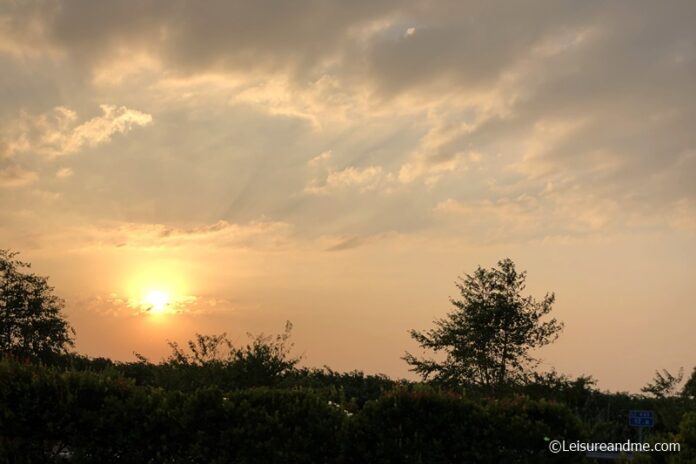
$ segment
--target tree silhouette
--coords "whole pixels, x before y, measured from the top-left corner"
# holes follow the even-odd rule
[[[682,395],[686,397],[692,398],[696,398],[696,367],[695,367],[690,377],[685,384],[682,390]]]
[[[403,359],[426,380],[430,378],[436,382],[458,386],[472,384],[494,391],[509,383],[522,380],[535,361],[528,352],[532,349],[543,346],[555,340],[562,329],[563,324],[554,319],[541,323],[541,318],[549,313],[555,300],[554,293],[548,294],[539,302],[530,296],[524,297],[521,293],[525,288],[526,272],[517,273],[513,262],[509,258],[498,262],[498,267],[487,269],[479,267],[473,274],[460,277],[457,285],[462,298],[450,300],[456,309],[442,319],[435,321],[435,328],[424,332],[411,329],[410,334],[423,348],[446,355],[444,360],[420,359],[407,352]]]
[[[675,376],[666,369],[656,371],[652,382],[641,388],[641,392],[652,395],[657,398],[663,398],[671,396],[676,392],[677,388],[683,379],[683,368],[680,368],[677,374]]]
[[[64,302],[53,293],[54,289],[48,285],[47,278],[28,272],[31,264],[15,259],[18,253],[0,249],[0,352],[22,358],[31,358],[46,361],[53,360],[55,356],[66,352],[73,344],[72,336],[74,332],[62,314]]]

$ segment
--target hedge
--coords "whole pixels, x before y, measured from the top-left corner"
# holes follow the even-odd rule
[[[353,414],[309,390],[252,389],[226,393],[215,387],[183,392],[136,385],[131,380],[107,373],[66,371],[5,360],[0,362],[0,461],[15,463],[71,462],[76,463],[344,463],[421,463],[508,462],[512,463],[567,462],[578,457],[564,455],[562,460],[546,451],[547,438],[579,439],[582,435],[579,421],[563,405],[521,398],[502,401],[471,400],[454,395],[432,391],[397,391],[367,402]]]

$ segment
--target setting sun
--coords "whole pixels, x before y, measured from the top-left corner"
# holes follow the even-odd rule
[[[144,298],[144,301],[147,306],[147,310],[153,313],[161,313],[165,310],[171,299],[169,293],[164,291],[156,290],[152,290],[147,293]]]
[[[195,298],[191,293],[190,280],[185,270],[175,262],[162,260],[153,260],[146,263],[138,263],[133,270],[129,270],[127,279],[123,288],[123,293],[127,296],[130,307],[142,314],[159,315],[167,315],[179,313],[187,308]]]

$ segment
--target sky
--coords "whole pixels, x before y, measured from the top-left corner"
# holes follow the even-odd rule
[[[539,298],[552,290],[558,297],[552,314],[566,324],[556,343],[537,352],[543,367],[571,375],[592,374],[603,389],[637,391],[659,369],[693,369],[696,286],[696,4],[691,1],[493,1],[359,0],[237,1],[151,0],[127,2],[1,0],[0,5],[0,247],[19,251],[66,301],[66,314],[76,331],[76,349],[87,355],[134,361],[134,351],[158,361],[168,354],[167,340],[182,342],[197,334],[227,333],[237,344],[246,341],[246,333],[278,333],[291,320],[296,354],[304,354],[303,365],[414,378],[401,358],[406,350],[421,354],[407,330],[428,328],[450,310],[457,277],[508,257],[528,273],[528,293]]]

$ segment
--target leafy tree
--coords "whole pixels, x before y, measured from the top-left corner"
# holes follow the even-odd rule
[[[682,391],[683,396],[692,398],[696,398],[696,367],[695,367],[689,379],[685,384]]]
[[[513,262],[509,258],[498,262],[498,267],[487,269],[478,267],[474,274],[459,278],[457,285],[462,298],[450,300],[455,309],[444,318],[435,321],[435,328],[424,332],[411,329],[410,334],[422,347],[444,355],[444,360],[419,359],[407,352],[403,359],[426,380],[430,378],[439,383],[454,385],[475,385],[491,392],[511,383],[523,380],[536,361],[529,354],[531,349],[538,348],[554,341],[564,326],[554,318],[544,322],[540,320],[551,311],[555,298],[554,293],[546,294],[540,302],[529,296],[521,296],[525,286],[526,272],[517,273]]]
[[[45,361],[52,360],[58,355],[66,352],[73,344],[72,336],[74,332],[62,313],[64,306],[64,301],[55,295],[53,287],[48,285],[47,278],[28,272],[31,264],[15,259],[18,253],[0,249],[0,352],[22,358],[33,358]]]
[[[671,373],[666,369],[663,369],[662,372],[656,370],[654,380],[641,388],[641,392],[652,395],[656,398],[664,398],[670,396],[675,393],[678,386],[681,382],[683,378],[683,368],[680,369],[676,376]]]

